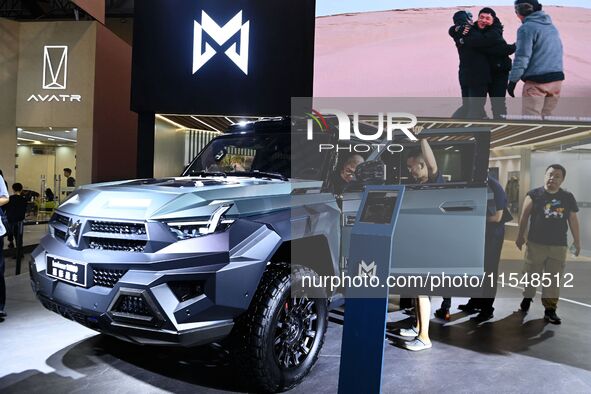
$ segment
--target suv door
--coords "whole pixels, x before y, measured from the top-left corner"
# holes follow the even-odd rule
[[[404,149],[401,153],[393,154],[386,151],[374,155],[369,159],[379,159],[386,164],[388,184],[403,183],[407,186],[398,219],[394,239],[394,257],[391,269],[391,275],[408,274],[440,274],[444,272],[450,275],[482,275],[484,264],[484,248],[487,204],[488,194],[486,182],[490,147],[490,130],[485,128],[461,128],[459,129],[426,129],[419,135],[420,139],[426,138],[433,150],[437,160],[438,169],[446,179],[446,183],[430,184],[412,184],[409,180],[406,159],[412,150],[420,149],[418,143],[403,142]]]

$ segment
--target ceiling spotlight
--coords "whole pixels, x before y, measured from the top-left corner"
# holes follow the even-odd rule
[[[53,141],[55,141],[55,139],[50,137],[48,137],[48,140]]]
[[[53,128],[51,127],[49,127],[49,130],[53,130]]]
[[[24,130],[22,128],[18,127],[17,130],[18,132],[22,132]]]
[[[238,122],[238,125],[241,127],[243,127],[247,125],[249,123],[246,121],[242,121]]]
[[[73,133],[74,132],[77,132],[78,130],[78,128],[72,128]]]

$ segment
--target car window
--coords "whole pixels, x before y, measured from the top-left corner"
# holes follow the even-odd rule
[[[324,180],[332,151],[324,149],[320,149],[321,144],[325,144],[330,142],[330,135],[324,134],[315,136],[314,140],[307,140],[305,133],[292,133],[291,138],[291,170],[292,178],[308,180]]]
[[[474,134],[468,132],[457,135],[420,135],[421,138],[426,140],[434,154],[439,174],[445,183],[462,184],[484,183],[487,171],[482,169],[488,165],[488,150],[484,151],[483,147],[487,146],[486,139],[490,137],[485,133]],[[398,184],[415,185],[421,183],[429,184],[438,182],[432,177],[426,182],[420,182],[413,176],[412,167],[416,163],[408,158],[416,157],[421,151],[420,143],[403,143],[404,148],[402,152],[393,153],[386,151],[382,152],[379,158],[386,166],[386,184]],[[418,165],[422,164],[425,160],[420,160]]]
[[[286,177],[310,180],[321,180],[325,179],[330,153],[329,151],[320,151],[318,145],[323,142],[322,138],[315,141],[307,141],[304,134],[272,133],[253,133],[245,134],[237,133],[220,137],[211,141],[198,155],[184,171],[184,175],[196,175],[202,173],[208,173],[245,174],[254,171],[278,174]]]

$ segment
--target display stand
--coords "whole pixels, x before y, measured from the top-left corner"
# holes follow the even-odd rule
[[[345,307],[344,325],[342,341],[338,392],[342,394],[355,393],[379,393],[381,389],[386,321],[387,317],[388,289],[386,283],[392,261],[393,251],[393,237],[404,191],[404,186],[367,186],[364,193],[351,236],[348,271],[349,277],[365,276],[367,281],[374,276],[373,281],[379,280],[379,287],[353,286],[347,289]]]

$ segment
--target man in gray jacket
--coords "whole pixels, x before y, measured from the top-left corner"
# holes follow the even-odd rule
[[[514,91],[517,84],[520,79],[524,81],[523,94],[523,115],[531,115],[546,116],[550,115],[557,105],[561,90],[562,82],[565,78],[563,70],[563,48],[559,33],[549,16],[542,9],[542,5],[536,0],[515,0],[515,11],[518,18],[523,22],[517,33],[516,51],[512,69],[509,76],[508,92],[510,96],[514,97]]]

